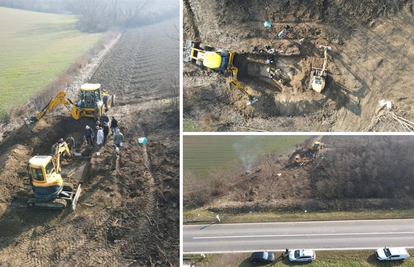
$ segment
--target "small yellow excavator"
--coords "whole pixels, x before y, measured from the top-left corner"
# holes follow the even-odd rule
[[[247,98],[248,98],[247,105],[251,105],[258,101],[257,98],[251,96],[247,91],[237,80],[238,68],[233,65],[234,58],[236,52],[223,50],[218,50],[212,47],[199,42],[195,42],[187,39],[185,48],[183,53],[185,62],[193,62],[197,65],[201,67],[206,67],[213,70],[218,71],[226,71],[231,74],[230,83],[235,86],[244,93]]]
[[[328,46],[320,46],[320,48],[324,49],[324,62],[322,68],[319,68],[312,66],[311,78],[310,81],[310,87],[315,91],[319,93],[321,93],[324,88],[325,88],[326,80],[327,74],[326,76],[327,66],[327,51],[332,49]]]
[[[289,163],[300,166],[304,165],[308,162],[313,159],[316,159],[316,155],[320,150],[324,148],[325,144],[320,142],[321,141],[317,141],[312,144],[313,143],[308,143],[306,146],[299,150],[295,151],[291,157],[289,159]]]
[[[115,95],[111,95],[106,92],[107,91],[101,90],[101,84],[91,84],[87,83],[81,86],[80,100],[78,103],[74,103],[69,99],[66,96],[65,92],[63,91],[58,92],[54,98],[40,111],[39,111],[26,122],[30,124],[39,120],[46,114],[50,112],[60,104],[63,104],[66,109],[71,113],[72,117],[76,120],[80,119],[82,117],[86,117],[93,118],[97,109],[98,113],[98,116],[100,116],[106,111],[110,109],[114,104],[115,99]]]
[[[31,186],[34,193],[34,198],[30,198],[28,202],[28,207],[35,207],[43,209],[62,210],[67,206],[67,203],[71,203],[72,209],[74,211],[81,192],[81,185],[79,184],[76,191],[74,193],[70,185],[64,185],[62,178],[60,174],[61,168],[61,157],[65,156],[71,159],[72,155],[66,142],[62,142],[56,147],[55,152],[52,156],[43,156],[39,155],[32,157],[27,165],[27,170]]]

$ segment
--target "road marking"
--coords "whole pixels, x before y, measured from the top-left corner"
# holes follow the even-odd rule
[[[253,223],[224,223],[211,225],[205,224],[195,224],[183,225],[184,228],[189,227],[187,228],[196,227],[211,226],[218,227],[222,227],[236,225],[236,226],[245,225],[272,225],[277,224],[275,225],[282,224],[307,224],[340,223],[350,223],[367,222],[371,223],[380,222],[393,222],[397,221],[401,222],[414,221],[414,219],[379,219],[377,220],[344,220],[322,221],[311,221],[289,222],[275,222]],[[211,133],[209,134],[213,134],[215,133]],[[362,133],[358,133],[356,134],[360,134]],[[221,133],[216,133],[219,134]]]
[[[305,234],[283,235],[262,235],[240,236],[222,236],[200,237],[193,237],[193,239],[227,239],[248,238],[259,238],[280,237],[299,237],[320,236],[342,236],[363,235],[386,235],[407,234],[414,234],[414,232],[374,232],[372,233],[347,233],[325,234]]]

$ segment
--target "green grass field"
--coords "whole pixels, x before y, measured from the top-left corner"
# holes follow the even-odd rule
[[[299,135],[297,136],[184,136],[183,141],[183,165],[184,171],[191,171],[201,177],[207,177],[209,170],[216,168],[224,168],[243,163],[243,159],[247,162],[255,159],[262,154],[273,150],[277,154],[281,154],[285,153],[293,147],[311,136]]]
[[[0,119],[13,107],[23,103],[32,96],[41,91],[56,77],[66,69],[80,56],[90,49],[100,38],[102,34],[93,34],[83,33],[76,29],[76,16],[62,15],[34,12],[0,7],[0,63]]]

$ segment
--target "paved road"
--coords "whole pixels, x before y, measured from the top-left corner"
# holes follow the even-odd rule
[[[247,252],[260,250],[281,251],[287,248],[308,248],[318,250],[372,249],[387,246],[400,246],[410,248],[414,248],[414,219],[407,219],[405,220],[371,220],[349,221],[311,222],[296,222],[245,224],[226,224],[192,225],[183,226],[183,253]]]

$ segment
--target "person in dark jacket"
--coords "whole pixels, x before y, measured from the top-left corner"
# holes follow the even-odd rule
[[[113,115],[112,118],[110,127],[111,129],[111,133],[113,136],[116,132],[118,126],[118,122],[114,117]]]
[[[65,142],[67,143],[70,150],[74,150],[75,146],[75,139],[71,136],[73,135],[69,135],[66,139]]]
[[[87,125],[86,125],[84,134],[84,138],[86,138],[88,145],[92,145],[93,147],[93,130]]]
[[[103,126],[104,140],[103,144],[105,145],[107,141],[107,139],[109,132],[109,127],[107,122],[105,122]]]
[[[109,123],[109,119],[105,113],[104,112],[100,118],[100,127],[104,127],[103,126],[105,122],[108,123]]]
[[[59,144],[57,141],[52,147],[51,151],[51,155],[54,156],[56,153],[57,148],[58,150]]]

